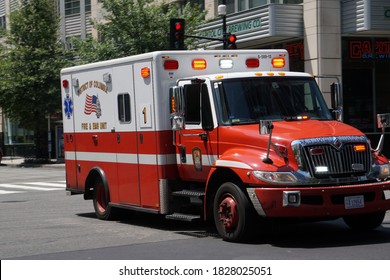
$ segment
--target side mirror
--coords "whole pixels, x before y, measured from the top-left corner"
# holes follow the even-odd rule
[[[333,111],[335,114],[336,121],[337,120],[341,122],[343,121],[343,103],[341,91],[341,87],[340,83],[332,83],[331,86],[331,104]]]
[[[172,130],[176,131],[177,130],[181,130],[185,128],[185,103],[184,92],[183,87],[177,86],[175,86],[170,88],[169,97],[170,95],[170,106],[171,120],[171,124]]]
[[[273,127],[273,122],[270,120],[260,120],[259,131],[261,135],[264,135],[271,134]]]
[[[385,128],[390,127],[390,113],[386,113],[384,114],[377,114],[377,124],[378,128]]]
[[[378,128],[381,128],[382,132],[381,131],[381,136],[377,147],[374,151],[378,153],[379,154],[381,154],[382,150],[383,150],[385,133],[385,128],[390,127],[390,113],[386,113],[384,114],[377,114],[377,124]]]

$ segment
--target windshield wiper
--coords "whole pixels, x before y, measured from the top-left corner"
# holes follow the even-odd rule
[[[231,119],[231,125],[235,125],[248,124],[255,124],[259,122],[253,119]]]

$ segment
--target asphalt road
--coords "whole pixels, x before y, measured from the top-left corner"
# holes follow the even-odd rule
[[[95,218],[91,201],[84,201],[82,196],[66,196],[64,188],[64,170],[60,168],[14,168],[0,165],[0,259],[53,260],[224,260],[390,260],[390,214],[389,211],[382,226],[375,231],[360,233],[351,232],[341,220],[311,223],[289,224],[279,224],[273,233],[262,237],[249,244],[235,244],[222,241],[213,227],[203,224],[191,224],[168,220],[156,215],[124,211],[117,221],[102,221]]]

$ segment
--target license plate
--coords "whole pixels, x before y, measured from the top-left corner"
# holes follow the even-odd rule
[[[344,198],[344,201],[345,209],[351,209],[364,208],[364,196],[362,195],[358,195],[360,196],[349,196]]]

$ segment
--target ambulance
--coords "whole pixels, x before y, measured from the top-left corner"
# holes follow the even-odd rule
[[[160,51],[62,69],[61,74],[66,175],[66,190],[68,194],[83,194],[85,200],[92,200],[97,218],[111,220],[119,208],[163,215],[168,219],[187,221],[213,221],[220,236],[226,241],[241,242],[266,229],[268,221],[280,218],[324,220],[342,218],[352,230],[370,230],[380,226],[390,205],[389,160],[382,154],[383,136],[377,148],[373,148],[368,138],[357,129],[341,122],[341,107],[336,97],[332,110],[328,107],[313,75],[289,71],[288,53],[284,50],[232,50]],[[378,126],[383,130],[390,125],[389,114],[378,114]],[[334,96],[340,95],[340,90],[334,90]]]

